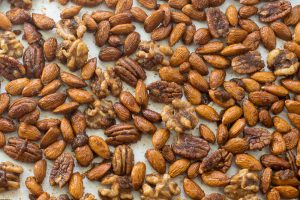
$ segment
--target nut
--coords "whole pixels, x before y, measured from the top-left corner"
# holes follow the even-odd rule
[[[112,165],[114,173],[118,175],[128,175],[130,174],[134,164],[134,155],[132,150],[129,146],[125,145],[120,145],[116,147],[112,160]]]

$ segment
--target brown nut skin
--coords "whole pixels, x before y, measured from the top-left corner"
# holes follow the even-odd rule
[[[138,190],[142,185],[143,184],[146,172],[146,166],[143,162],[139,162],[137,163],[133,166],[133,167],[130,178],[131,178],[131,182],[132,186],[134,189],[134,190]]]
[[[164,174],[166,170],[166,162],[163,156],[159,151],[152,149],[148,149],[146,152],[145,156],[149,162],[150,164],[154,169],[156,171],[161,174]]]
[[[93,153],[91,149],[88,145],[85,145],[81,147],[77,147],[75,150],[75,155],[76,159],[79,164],[79,165],[84,166],[88,166],[92,161],[94,157],[93,158]]]
[[[29,178],[28,176],[25,182],[25,184],[28,189],[33,195],[38,197],[39,196],[44,193],[42,186],[36,181],[35,177],[30,176]]]
[[[41,184],[43,181],[46,175],[47,165],[47,164],[46,160],[41,160],[37,161],[34,165],[34,166],[33,170],[34,176],[37,182]]]
[[[74,199],[79,199],[83,196],[84,192],[84,188],[83,179],[84,178],[79,172],[75,172],[71,177],[68,188],[69,192]]]
[[[191,199],[196,200],[201,200],[205,195],[204,191],[201,188],[197,183],[192,180],[188,178],[184,178],[183,185],[184,192],[185,192],[187,196],[189,196]]]

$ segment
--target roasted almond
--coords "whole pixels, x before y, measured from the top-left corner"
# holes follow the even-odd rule
[[[201,75],[196,71],[195,70],[191,70],[188,75],[188,81],[191,85],[197,89],[202,92],[207,92],[209,88],[209,86],[207,80]]]
[[[126,38],[124,42],[124,54],[126,55],[130,55],[136,51],[141,40],[140,35],[138,32],[133,32],[129,34]]]
[[[231,26],[236,26],[238,23],[238,12],[237,8],[233,5],[230,5],[227,9],[225,14],[227,18],[227,19]]]
[[[200,92],[195,88],[191,85],[187,83],[185,83],[183,88],[184,92],[185,95],[187,99],[190,103],[194,105],[198,105],[200,104],[202,100],[202,96]]]
[[[143,184],[146,172],[146,165],[142,162],[137,162],[133,167],[132,169],[130,178],[132,186],[133,186],[134,190],[138,190],[142,185]]]
[[[280,132],[283,133],[287,132],[291,130],[291,127],[288,122],[284,119],[278,116],[274,116],[276,117],[273,117],[273,121],[275,129]]]
[[[134,97],[130,92],[126,91],[122,91],[119,97],[120,102],[129,110],[134,113],[139,113],[140,111],[140,107],[136,101]]]
[[[224,47],[224,43],[223,42],[213,41],[212,42],[208,42],[208,43],[201,46],[196,49],[196,53],[201,54],[211,54],[220,52]]]
[[[135,96],[136,102],[140,105],[144,107],[147,107],[149,99],[148,96],[147,88],[145,84],[142,80],[138,80],[135,91]]]
[[[164,17],[164,11],[159,9],[160,10],[155,11],[145,19],[144,24],[144,28],[147,33],[150,33],[151,32],[163,21]]]
[[[262,170],[262,166],[258,160],[253,156],[249,154],[237,154],[236,157],[235,162],[238,167],[244,169],[248,169],[252,171],[258,171]]]
[[[58,65],[54,63],[51,63],[47,64],[44,68],[41,76],[41,80],[44,85],[47,85],[48,84],[55,79],[56,79],[56,78],[59,74],[60,73],[60,69]]]
[[[74,5],[76,6],[70,6],[72,7],[65,8],[60,12],[60,16],[62,19],[66,19],[71,18],[77,15],[78,13],[79,15],[79,13],[82,8],[82,6]]]
[[[130,11],[133,16],[135,19],[136,20],[140,22],[144,23],[144,22],[148,16],[144,10],[139,7],[132,7]]]
[[[201,176],[202,180],[206,185],[214,187],[223,187],[229,184],[230,180],[230,178],[225,174],[219,171],[210,171],[212,172],[207,172],[202,174]]]
[[[166,170],[166,162],[162,154],[157,150],[152,149],[148,149],[145,154],[145,156],[149,162],[153,169],[159,173],[164,174]]]
[[[205,61],[214,67],[220,69],[224,69],[228,67],[229,67],[230,63],[230,61],[226,58],[222,56],[218,55],[204,55],[203,57]]]
[[[9,106],[10,101],[10,97],[7,93],[3,93],[1,94],[0,95],[0,115],[4,112],[6,111]]]
[[[108,146],[106,142],[101,137],[95,136],[90,136],[89,139],[89,145],[92,150],[99,156],[105,159],[109,159],[111,154]]]
[[[23,122],[21,122],[18,130],[18,135],[20,138],[36,141],[40,139],[41,138],[41,134],[39,130],[34,126],[27,124]]]
[[[82,79],[86,80],[90,80],[93,76],[95,72],[97,64],[97,58],[94,57],[94,58],[89,59],[85,65],[84,64],[81,70],[81,75]]]
[[[56,141],[57,141],[57,140],[61,134],[61,132],[59,128],[54,126],[50,128],[45,134],[42,138],[40,142],[40,146],[41,148],[45,148],[47,147]]]
[[[114,110],[118,118],[122,121],[129,121],[131,118],[131,114],[129,110],[124,106],[120,103],[115,103],[114,106]]]
[[[163,148],[163,147],[166,143],[168,140],[170,136],[170,134],[169,130],[165,129],[159,129],[153,134],[152,138],[152,142],[153,146],[155,149],[159,149]]]
[[[248,150],[249,146],[246,140],[242,138],[233,138],[229,140],[228,140],[224,146],[222,147],[226,150],[234,154],[242,153],[247,150]]]
[[[85,90],[73,88],[69,88],[71,89],[67,89],[67,93],[70,98],[74,101],[81,104],[85,104],[93,102],[94,99],[93,94]]]
[[[190,165],[190,161],[186,159],[179,159],[177,160],[169,166],[169,169],[168,173],[172,178],[177,177],[177,176],[182,174],[185,173]]]
[[[25,181],[25,185],[32,195],[33,194],[35,196],[40,196],[44,192],[42,187],[37,181],[35,177],[31,176],[30,176],[28,177],[27,177]]]
[[[278,38],[279,36],[279,38],[287,41],[292,40],[292,34],[288,26],[281,22],[273,22],[270,26],[271,28],[275,33]]]
[[[34,175],[34,176],[37,182],[41,184],[43,181],[46,175],[47,168],[47,164],[46,160],[41,160],[37,161],[34,165],[33,171]]]
[[[238,106],[233,106],[229,108],[224,112],[222,119],[222,123],[225,125],[232,124],[230,123],[234,122],[242,116],[243,112],[243,110]]]
[[[27,84],[26,85],[22,91],[22,95],[25,97],[31,97],[36,95],[41,91],[43,86],[41,80],[39,79],[33,79]]]
[[[16,95],[21,95],[23,90],[25,87],[30,81],[28,78],[20,78],[9,82],[6,86],[5,89],[7,93],[15,96]]]
[[[33,13],[32,16],[32,20],[35,26],[40,29],[43,30],[50,30],[54,28],[55,26],[55,21],[51,18],[43,14],[41,14]]]
[[[84,186],[83,181],[84,177],[78,172],[77,172],[73,174],[72,175],[69,182],[68,189],[69,192],[74,199],[79,199],[83,196],[84,192]]]
[[[238,136],[244,129],[246,125],[246,121],[245,118],[241,118],[237,120],[232,124],[232,125],[229,130],[229,138],[233,138]]]
[[[62,140],[58,140],[60,141],[57,141],[48,146],[44,151],[44,155],[46,158],[50,160],[54,160],[60,156],[63,152],[66,146],[66,143]]]
[[[70,122],[67,118],[63,117],[60,124],[60,128],[64,141],[66,141],[67,143],[71,143],[74,138],[74,132],[72,128],[72,126]]]
[[[107,174],[107,173],[111,168],[111,163],[109,163],[103,162],[105,163],[100,163],[100,164],[94,167],[87,172],[85,174],[88,179],[92,181],[99,180]]]
[[[153,134],[156,130],[157,129],[156,126],[149,121],[143,117],[141,116],[135,115],[134,117],[133,115],[134,124],[138,130],[142,132],[142,133],[146,133]]]
[[[200,136],[205,140],[213,144],[214,143],[215,143],[216,138],[214,133],[213,132],[209,127],[204,124],[200,124],[199,129]]]
[[[186,30],[186,24],[184,23],[179,23],[175,25],[172,30],[169,38],[169,44],[170,46],[174,46],[183,36]]]
[[[12,28],[12,24],[8,17],[4,14],[0,12],[0,29],[7,31],[11,30]]]
[[[49,85],[44,86],[40,92],[39,92],[38,96],[42,97],[56,92],[62,85],[62,82],[59,80],[53,80],[53,81],[48,84]]]
[[[265,26],[261,28],[260,29],[260,34],[262,41],[263,44],[269,51],[274,49],[276,46],[276,37],[274,32],[269,26]]]
[[[199,116],[202,117],[207,120],[212,121],[218,121],[220,120],[220,116],[219,115],[214,108],[208,105],[203,105],[205,104],[201,105],[200,105],[195,108],[196,111]]]
[[[243,112],[244,118],[245,116],[246,121],[249,126],[255,126],[257,123],[259,118],[258,115],[258,110],[252,102],[246,99],[245,99],[242,104]]]
[[[197,200],[201,200],[205,195],[204,191],[201,188],[197,183],[192,180],[188,178],[184,178],[183,185],[184,192],[185,192],[187,196],[188,196],[192,199]]]
[[[174,82],[178,84],[184,84],[182,83],[186,80],[185,78],[180,72],[178,69],[171,67],[163,67],[159,69],[159,75],[161,79],[161,80],[169,82]]]

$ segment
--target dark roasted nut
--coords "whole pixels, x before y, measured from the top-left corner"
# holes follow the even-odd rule
[[[11,22],[16,25],[25,23],[26,22],[30,21],[31,17],[29,12],[21,8],[14,8],[6,12],[6,15]]]
[[[12,137],[8,139],[8,143],[4,146],[4,151],[7,155],[16,160],[23,162],[27,162],[32,163],[37,161],[41,159],[42,157],[42,151],[37,144],[18,138]]]
[[[160,122],[162,119],[161,114],[152,110],[148,109],[144,109],[143,111],[142,109],[142,113],[144,117],[148,120],[153,123]]]
[[[224,13],[218,8],[209,8],[206,10],[206,14],[209,31],[210,31],[211,35],[215,38],[225,37],[227,34],[229,30],[229,23]]]
[[[6,31],[6,32],[0,34],[0,54],[2,54],[6,55],[10,57],[18,58],[22,56],[23,52],[23,48],[24,48],[22,44],[19,40],[16,39],[16,34],[10,31]]]
[[[120,57],[121,59],[122,53],[122,51],[118,48],[109,46],[107,47],[102,48],[99,54],[99,59],[104,62],[115,61],[117,61]]]
[[[82,6],[93,7],[98,5],[104,0],[70,0],[74,3]]]
[[[185,158],[192,159],[196,159],[198,160],[203,158],[207,156],[208,152],[210,151],[210,147],[207,141],[204,140],[198,137],[194,136],[190,134],[180,134],[177,139],[176,143],[172,145],[172,148],[175,153]]]
[[[57,41],[57,39],[53,37],[49,38],[45,41],[43,45],[43,49],[46,60],[50,62],[51,61],[52,61],[56,58],[56,54],[57,44],[58,46]]]
[[[86,44],[80,39],[74,40],[76,41],[65,40],[60,44],[59,45],[56,54],[57,58],[62,62],[67,62],[67,65],[70,70],[74,71],[82,67],[86,62],[88,58],[88,54],[89,50]]]
[[[161,152],[166,161],[170,162],[168,163],[173,163],[176,159],[176,157],[173,151],[171,146],[170,145],[166,145],[162,148]]]
[[[232,59],[232,63],[231,64],[234,71],[240,74],[250,74],[254,72],[259,71],[263,68],[264,68],[264,62],[262,61],[260,53],[257,51],[251,51],[243,55],[238,56]]]
[[[0,96],[0,115],[2,114],[8,109],[10,101],[10,96],[6,93],[1,93]]]
[[[290,1],[280,0],[279,1],[267,3],[263,5],[260,9],[258,13],[260,21],[267,23],[275,21],[282,18],[286,16],[291,12],[292,8]]]
[[[92,91],[96,96],[100,98],[104,98],[110,95],[117,97],[120,93],[122,89],[122,83],[119,77],[116,76],[115,72],[112,68],[108,68],[106,71],[102,71],[99,67],[95,70],[95,74],[93,78],[92,79],[90,86],[92,90]]]
[[[132,168],[134,164],[134,156],[133,151],[129,146],[125,145],[120,145],[116,147],[112,160],[112,165],[114,173],[118,175],[130,175]]]
[[[74,165],[74,161],[72,155],[69,153],[62,153],[55,161],[52,169],[50,173],[49,181],[51,186],[58,184],[61,189],[65,184],[67,184],[70,179],[73,172]]]
[[[137,62],[132,59],[128,57],[123,57],[118,60],[114,69],[117,75],[124,81],[133,87],[135,87],[137,83],[138,79],[142,79],[142,80],[146,79],[146,75],[144,70],[143,69]]]
[[[169,61],[168,61],[167,57],[172,55],[173,53],[172,48],[168,46],[164,45],[161,45],[151,41],[142,41],[139,45],[138,50],[136,54],[137,58],[137,62],[144,68],[148,70],[157,70],[159,67],[169,65]]]
[[[245,198],[246,199],[250,199],[245,197],[248,195],[253,195],[259,191],[259,179],[257,174],[248,172],[248,169],[242,169],[236,174],[232,177],[231,176],[230,184],[224,188],[224,191],[226,195],[230,198],[235,199],[241,199]]]
[[[244,136],[249,144],[250,151],[251,150],[260,150],[264,148],[265,146],[269,145],[271,141],[272,135],[267,129],[263,128],[258,128],[252,127],[254,128],[245,128],[244,131]]]
[[[266,155],[261,156],[260,160],[264,167],[269,167],[275,170],[289,169],[291,166],[289,162],[283,158],[274,155],[268,154],[264,154]]]
[[[39,107],[44,110],[53,110],[64,103],[66,98],[66,94],[58,92],[55,93],[51,94],[50,94],[40,99],[38,102]]]
[[[88,144],[89,139],[87,135],[85,134],[78,134],[72,141],[71,145],[73,150],[74,151],[77,147],[81,147],[86,145],[87,144]]]
[[[116,124],[118,125],[114,125],[105,130],[104,134],[108,136],[108,138],[106,140],[107,144],[111,145],[116,146],[123,144],[135,143],[136,142],[140,139],[140,134],[138,130],[133,125],[129,124]]]
[[[276,171],[272,177],[272,183],[275,185],[289,185],[296,186],[300,184],[299,180],[296,177],[296,176],[295,172],[289,169],[285,170]]]
[[[95,129],[104,128],[110,127],[111,125],[115,124],[115,120],[116,116],[114,111],[112,102],[104,99],[100,100],[96,100],[91,104],[89,106],[85,111],[85,114],[88,127],[91,128]]]
[[[273,71],[276,76],[287,76],[295,74],[298,70],[299,68],[299,64],[298,59],[295,53],[285,50],[275,49],[270,52],[269,53],[267,58],[268,68]]]
[[[182,90],[181,86],[173,82],[160,81],[156,81],[147,86],[148,91],[149,91],[149,98],[155,102],[162,103],[168,103],[172,102],[175,98],[181,98],[183,94],[182,95]]]
[[[111,168],[111,163],[109,163],[103,162],[98,165],[94,166],[89,170],[85,173],[85,174],[90,181],[98,180],[102,178],[103,176],[107,174],[107,173]]]
[[[9,0],[9,4],[10,3],[12,7],[16,7],[20,8],[29,9],[32,7],[32,0]]]
[[[68,40],[74,41],[75,40],[78,38],[82,38],[84,34],[86,31],[86,27],[84,24],[84,23],[79,17],[75,16],[74,18],[70,19],[63,19],[56,23],[56,30],[57,34],[63,38],[63,39]]]
[[[225,173],[226,173],[231,166],[233,157],[233,154],[223,149],[219,149],[217,150],[206,157],[205,157],[200,165],[199,169],[199,173],[201,174],[205,172],[217,170],[222,172]]]
[[[4,191],[11,190],[15,190],[19,188],[20,186],[20,177],[19,177],[23,172],[23,168],[8,161],[4,162],[0,162],[0,193]]]
[[[32,21],[34,25],[38,28],[42,30],[49,30],[53,29],[55,25],[55,21],[51,18],[43,14],[33,13],[32,14]]]
[[[12,57],[10,57],[6,55],[1,55],[0,53],[0,75],[7,79],[11,81],[12,80],[23,77],[25,75],[26,71],[26,69],[19,61]]]
[[[26,75],[30,78],[40,78],[41,75],[44,67],[45,65],[45,61],[42,47],[37,44],[32,44],[25,50],[23,58],[23,62],[26,68]]]
[[[87,125],[85,116],[80,110],[76,110],[78,111],[73,112],[70,117],[70,122],[71,120],[72,127],[76,135],[80,134],[84,134],[86,130]]]
[[[28,43],[31,44],[38,42],[40,42],[42,38],[42,36],[40,32],[39,33],[37,29],[36,28],[36,27],[29,23],[25,22],[24,25],[24,39],[27,40]]]
[[[37,106],[37,104],[35,100],[27,97],[23,97],[23,98],[18,99],[13,102],[9,107],[8,114],[8,116],[12,118],[16,118],[18,119],[27,114],[35,110]]]

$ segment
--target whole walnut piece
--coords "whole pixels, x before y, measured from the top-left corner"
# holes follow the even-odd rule
[[[136,142],[140,139],[140,133],[134,125],[128,124],[116,124],[118,125],[114,125],[105,130],[104,134],[108,136],[108,138],[106,140],[107,144],[115,146],[123,144],[135,143]]]
[[[211,7],[206,10],[207,22],[209,30],[211,34],[214,38],[217,38],[226,37],[226,36],[229,31],[229,23],[225,15],[219,8],[215,8]]]
[[[64,63],[65,62],[66,62],[69,69],[73,71],[74,71],[82,67],[86,62],[88,58],[88,54],[89,50],[87,46],[81,39],[78,39],[74,41],[68,40],[63,41],[58,47],[56,55],[59,60]]]
[[[250,74],[259,71],[264,68],[264,63],[261,57],[261,54],[257,51],[250,51],[245,54],[237,56],[232,59],[232,63],[231,64],[234,72],[241,74]]]
[[[101,198],[102,199],[124,199],[129,200],[133,199],[132,193],[131,191],[132,189],[129,177],[127,176],[120,176],[112,174],[111,174],[109,175],[108,175],[102,179],[101,184],[106,185],[111,185],[111,187],[110,189],[102,188],[99,189],[99,195]]]
[[[7,1],[11,4],[11,7],[15,8],[13,7],[15,7],[27,9],[31,9],[32,5],[32,0],[11,0]]]
[[[267,60],[268,68],[273,71],[276,76],[288,76],[297,73],[299,66],[298,58],[295,53],[285,50],[275,49],[268,53]]]
[[[201,174],[205,172],[216,170],[226,173],[231,166],[232,164],[233,154],[223,149],[219,149],[217,150],[209,155],[210,156],[205,157],[200,165],[199,170],[199,171]]]
[[[271,141],[272,135],[267,129],[263,128],[258,128],[252,127],[250,128],[245,128],[244,131],[244,136],[247,141],[249,144],[250,151],[251,150],[260,150],[264,148],[265,146],[269,145]]]
[[[74,164],[74,160],[71,154],[69,153],[62,153],[55,161],[52,169],[50,173],[50,179],[49,177],[50,185],[53,186],[57,184],[58,184],[61,189],[70,179],[73,172]]]
[[[7,143],[4,147],[4,152],[9,156],[14,159],[22,162],[33,163],[41,159],[42,159],[42,151],[38,145],[34,143],[20,138],[12,137],[8,139]]]
[[[292,9],[291,3],[288,1],[283,0],[279,0],[279,1],[272,2],[264,4],[260,9],[258,13],[260,21],[267,23],[269,23],[275,21],[284,17],[290,13]]]
[[[110,95],[110,94],[113,96],[118,97],[122,90],[122,83],[119,77],[117,76],[116,75],[113,69],[109,67],[107,70],[103,71],[99,68],[98,67],[95,71],[95,74],[91,82],[90,86],[92,91],[96,96],[100,98],[104,98]]]
[[[190,130],[196,127],[197,124],[199,120],[196,114],[195,113],[195,108],[188,102],[183,100],[177,99],[172,100],[172,105],[165,105],[161,114],[162,116],[162,121],[164,121],[166,125],[166,126],[169,130],[173,130],[177,132],[178,133],[182,133],[186,130]]]
[[[179,155],[185,158],[199,160],[207,156],[208,152],[210,151],[210,147],[207,141],[206,141],[199,137],[194,136],[190,134],[179,134],[177,139],[176,143],[172,145],[172,148],[175,154]]]
[[[0,162],[0,193],[9,190],[15,190],[19,188],[20,186],[20,176],[23,172],[23,168],[8,161],[4,162]]]
[[[117,146],[113,155],[112,161],[112,165],[114,173],[121,176],[124,175],[130,175],[131,172],[134,164],[134,155],[133,151],[130,146],[126,145],[120,145],[118,146]]]
[[[166,174],[162,175],[156,174],[148,174],[145,179],[146,183],[142,185],[141,194],[141,199],[143,200],[164,199],[172,199],[176,196],[180,194],[180,189],[176,182],[171,181],[171,179],[170,175]]]
[[[247,169],[242,169],[236,174],[232,177],[231,176],[230,184],[225,187],[224,190],[225,193],[229,198],[237,200],[243,198],[248,195],[255,194],[259,191],[259,179],[257,174],[249,172],[249,170]]]
[[[149,95],[152,101],[159,103],[169,103],[173,101],[173,100],[177,98],[180,99],[182,96],[183,95],[181,86],[176,83],[172,82],[162,81],[156,81],[147,86],[148,92],[149,90]]]
[[[84,23],[79,17],[76,16],[72,19],[63,19],[56,23],[56,28],[57,34],[63,38],[65,40],[69,40],[74,41],[74,40],[82,38],[85,33],[87,29]]]
[[[8,80],[12,80],[23,77],[26,73],[26,69],[25,68],[19,61],[12,57],[10,57],[6,55],[1,55],[0,53],[0,75],[7,79]]]
[[[24,48],[22,44],[19,40],[16,39],[16,34],[10,31],[5,31],[4,33],[0,33],[0,54],[4,54],[10,57],[18,58],[22,57]]]
[[[116,116],[114,111],[112,102],[108,100],[102,99],[100,100],[96,100],[91,104],[89,106],[85,111],[84,113],[85,113],[86,120],[88,127],[94,129],[105,128],[109,127],[114,124],[115,124],[115,120]]]
[[[142,41],[139,45],[138,50],[136,54],[136,59],[139,64],[144,68],[148,70],[156,70],[163,66],[168,66],[170,65],[169,60],[169,56],[173,55],[173,51],[170,46],[162,45],[156,43],[152,41]]]

